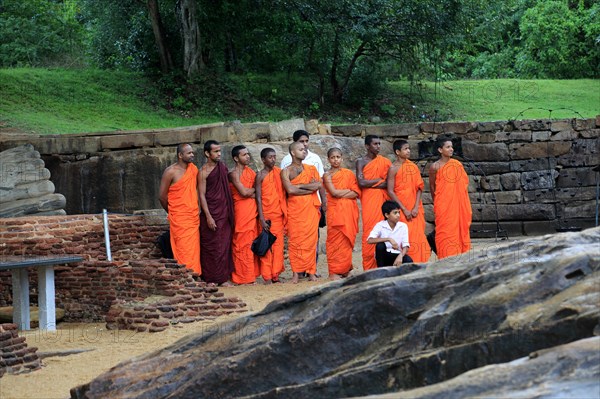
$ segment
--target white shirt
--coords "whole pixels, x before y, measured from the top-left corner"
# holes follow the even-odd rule
[[[393,230],[386,219],[377,223],[367,238],[392,238],[401,248],[410,247],[409,241],[408,228],[406,224],[402,222],[397,222]],[[391,253],[400,254],[401,251],[393,249],[391,244],[386,241],[386,250]]]
[[[308,150],[307,155],[303,162],[308,165],[312,165],[316,167],[320,177],[322,178],[324,171],[323,163],[318,155]],[[292,156],[288,153],[283,159],[280,166],[282,170],[283,169],[288,166],[292,163]]]

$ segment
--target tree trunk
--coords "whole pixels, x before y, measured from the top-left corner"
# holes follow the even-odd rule
[[[339,65],[339,35],[337,31],[336,31],[334,39],[333,48],[333,56],[330,74],[330,82],[332,90],[333,98],[333,103],[341,103],[343,98],[343,91],[340,86],[337,76],[337,72]]]
[[[197,8],[195,0],[179,0],[177,6],[181,28],[184,54],[183,69],[187,76],[190,77],[197,73],[199,70],[204,68],[204,64],[201,55],[200,33],[197,18]]]
[[[159,55],[161,71],[165,74],[169,72],[173,69],[173,64],[170,52],[166,44],[164,29],[161,19],[157,0],[147,0],[146,4],[148,9],[151,23],[153,30],[155,41]]]

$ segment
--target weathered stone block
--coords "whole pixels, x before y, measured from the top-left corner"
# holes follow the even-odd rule
[[[538,142],[536,143],[518,143],[509,145],[510,157],[515,160],[522,159],[531,159],[549,157],[554,157],[566,154],[571,150],[571,142]]]
[[[483,144],[488,143],[492,143],[496,141],[496,137],[495,133],[481,133],[479,137],[479,142]]]
[[[330,124],[319,124],[318,127],[318,134],[323,135],[331,135],[332,133]]]
[[[516,204],[521,203],[522,196],[521,191],[517,190],[511,191],[494,191],[490,192],[468,193],[472,204],[495,204],[493,203],[502,204]]]
[[[331,126],[331,130],[333,135],[339,135],[349,137],[364,136],[365,128],[363,125],[337,125],[335,126]]]
[[[532,141],[534,142],[543,141],[547,141],[550,139],[551,133],[550,131],[535,131],[533,132],[532,133]]]
[[[291,141],[294,131],[299,130],[306,130],[306,126],[304,121],[302,118],[299,118],[267,124],[269,141],[282,141],[289,140]]]
[[[476,122],[443,122],[442,125],[442,129],[444,133],[457,134],[464,134],[470,132],[476,131],[478,126]]]
[[[43,155],[59,154],[92,153],[98,152],[101,148],[101,137],[86,137],[66,135],[54,135],[50,136],[43,136],[38,138],[34,138],[28,141]]]
[[[571,150],[569,153],[559,158],[559,162],[561,165],[573,167],[574,166],[593,166],[598,165],[598,159],[600,159],[600,140],[594,139],[577,139],[573,141]]]
[[[574,124],[574,129],[578,131],[592,129],[596,125],[595,120],[596,119],[590,118],[588,119],[575,119]]]
[[[572,119],[568,120],[560,120],[552,121],[550,129],[553,132],[558,132],[568,130],[573,130],[574,128],[574,121],[575,120]]]
[[[592,172],[591,168],[563,168],[560,172],[556,182],[556,187],[562,188],[567,187],[595,186],[596,172]]]
[[[318,128],[319,123],[317,119],[310,119],[305,121],[304,120],[305,127],[306,128],[302,130],[306,130],[311,135],[319,133]]]
[[[556,170],[548,170],[544,171],[537,171],[525,172],[521,173],[521,188],[524,190],[549,189],[555,187],[555,180],[558,178],[559,174]]]
[[[233,126],[235,139],[234,142],[238,142],[242,143],[249,142],[253,142],[259,139],[270,139],[270,124],[266,122],[251,123],[243,124],[234,121]],[[293,134],[293,131],[288,134]]]
[[[220,143],[231,142],[238,142],[237,138],[234,128],[232,124],[226,124],[220,123],[212,125],[205,126],[201,126],[196,129],[196,138],[194,142],[203,143],[209,140],[215,140]]]
[[[386,138],[392,140],[399,138],[407,138],[419,134],[419,128],[418,124],[411,124],[389,125],[369,125],[365,126],[364,131],[365,136],[370,134],[375,135],[381,138]]]
[[[464,157],[476,161],[508,161],[508,148],[505,143],[482,144],[478,144],[468,140],[462,140],[462,146]]]
[[[569,219],[582,218],[591,218],[595,216],[596,205],[595,200],[590,200],[588,201],[576,201],[568,203],[564,205],[561,217]]]
[[[557,221],[524,221],[523,224],[523,230],[525,235],[530,236],[540,235],[551,234],[556,232],[557,225]]]
[[[157,145],[165,146],[172,145],[177,145],[183,143],[194,143],[197,138],[197,130],[191,126],[190,128],[173,130],[169,131],[161,131],[155,133],[154,142]]]
[[[464,162],[463,165],[467,174],[480,175],[489,175],[506,173],[510,171],[510,162]]]
[[[523,192],[523,197],[525,202],[550,203],[561,202],[565,203],[577,200],[591,200],[595,199],[596,192],[595,187],[574,187],[560,188],[560,187],[553,190],[549,189],[526,191]]]
[[[441,123],[427,122],[423,122],[420,124],[420,128],[421,132],[428,133],[432,133],[439,134],[443,132],[443,128]]]
[[[596,138],[600,137],[600,128],[595,128],[597,129],[592,129],[579,131],[579,135],[583,138]]]
[[[145,147],[150,147],[154,145],[154,139],[155,133],[133,133],[129,134],[122,134],[102,136],[100,139],[100,150],[123,149]]]
[[[470,234],[471,238],[496,238],[501,239],[507,237],[505,236],[512,237],[523,235],[522,226],[522,222],[518,222],[503,222],[498,225],[494,222],[479,222],[471,224]],[[488,245],[493,247],[499,243],[495,242]],[[483,247],[480,251],[485,252],[487,248]]]
[[[489,221],[496,220],[496,208],[498,215],[498,220],[505,221],[509,221],[520,220],[524,221],[529,220],[553,220],[556,216],[555,208],[553,204],[500,204],[496,205],[482,204],[473,204],[473,221]]]
[[[570,141],[574,140],[578,138],[579,134],[577,131],[570,129],[572,130],[565,130],[554,133],[550,138],[550,140],[555,141]]]
[[[502,131],[495,133],[495,142],[512,141],[523,141],[530,142],[532,137],[532,131]]]
[[[506,123],[507,122],[499,121],[495,121],[493,122],[478,122],[478,126],[477,130],[480,132],[494,132],[501,131],[503,130]]]
[[[539,170],[544,170],[555,169],[558,161],[554,158],[543,158],[541,159],[531,159],[516,161],[510,161],[510,167],[511,171],[517,172],[521,172]]]
[[[521,174],[519,173],[506,173],[500,176],[500,181],[501,185],[504,190],[515,190],[520,189],[521,185]]]
[[[540,119],[538,120],[521,120],[511,121],[514,127],[518,130],[533,130],[531,131],[547,130],[551,127],[552,121],[548,119]]]
[[[499,175],[481,176],[476,176],[470,175],[469,178],[469,187],[468,185],[469,192],[488,191],[501,191],[500,177]]]

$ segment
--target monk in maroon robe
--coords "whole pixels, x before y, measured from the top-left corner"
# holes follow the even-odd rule
[[[200,236],[202,277],[204,281],[225,286],[232,285],[230,281],[234,268],[231,250],[232,236],[234,219],[233,208],[233,202],[230,190],[227,167],[220,161],[221,149],[219,143],[213,140],[208,140],[204,146],[204,151],[207,161],[198,174],[198,186],[201,209],[200,222]]]

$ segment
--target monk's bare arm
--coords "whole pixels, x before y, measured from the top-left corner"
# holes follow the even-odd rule
[[[364,179],[363,170],[366,163],[361,159],[356,160],[356,171],[357,181],[360,188],[386,188],[385,182],[381,183],[384,179],[374,179],[370,180]],[[373,186],[378,185],[375,187]]]
[[[266,174],[264,169],[257,174],[255,184],[255,197],[257,205],[258,218],[261,225],[263,229],[269,231],[270,227],[266,222],[264,215],[262,203],[262,185],[264,178]]]
[[[307,186],[306,184],[298,186],[293,185],[290,180],[289,176],[289,172],[288,168],[286,168],[281,170],[281,174],[282,182],[284,188],[289,195],[307,195],[312,194],[315,190],[310,190],[302,188],[301,186]],[[312,184],[314,183],[309,183]]]
[[[411,211],[405,207],[396,195],[394,190],[395,186],[395,180],[399,167],[394,165],[388,170],[387,181],[387,193],[391,199],[399,204],[402,212],[403,212],[409,221],[412,218]]]
[[[173,169],[169,166],[164,172],[162,176],[159,188],[159,201],[164,209],[168,212],[168,191],[173,179]]]
[[[436,181],[436,177],[437,171],[439,168],[439,164],[440,163],[436,162],[430,166],[429,173],[429,179],[430,193],[432,198],[432,202],[433,202],[435,197]]]
[[[418,191],[417,189],[416,200],[416,201],[414,206],[411,212],[412,216],[415,217],[418,215],[419,206],[421,202],[422,195],[422,191],[420,188]]]
[[[198,174],[198,191],[200,203],[201,208],[206,217],[208,228],[216,232],[217,226],[209,211],[206,199],[206,181],[208,174],[202,167]]]
[[[240,176],[238,171],[234,169],[233,171],[228,173],[229,180],[240,194],[244,198],[255,198],[255,187],[248,188],[243,185],[240,180]]]

